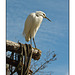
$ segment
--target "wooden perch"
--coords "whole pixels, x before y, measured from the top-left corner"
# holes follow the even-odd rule
[[[18,43],[16,43],[12,41],[7,40],[6,43],[6,51],[12,51],[10,52],[20,53],[20,44]],[[39,60],[41,55],[41,51],[39,49],[35,48],[32,47],[32,58],[35,60]]]
[[[15,60],[9,59],[11,58],[6,57],[6,63],[11,65],[15,67],[17,67],[17,66],[19,62]]]
[[[7,63],[6,67],[6,71],[8,72],[9,66],[8,64],[13,65],[11,66],[17,67],[19,63],[18,61],[11,59],[7,57],[6,56],[7,61],[6,59],[6,65]],[[30,73],[33,73],[33,71],[29,69],[29,74],[30,75]],[[23,65],[24,65],[24,64],[23,63]],[[8,75],[9,74],[7,74],[7,75]]]

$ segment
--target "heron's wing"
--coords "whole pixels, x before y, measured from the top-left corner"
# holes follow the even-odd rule
[[[28,34],[32,26],[33,22],[33,15],[31,13],[27,18],[25,22],[25,24],[23,34],[24,36]]]

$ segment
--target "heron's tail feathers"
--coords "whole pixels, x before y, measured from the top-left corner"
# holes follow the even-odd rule
[[[25,36],[25,39],[27,42],[30,41],[30,36]]]

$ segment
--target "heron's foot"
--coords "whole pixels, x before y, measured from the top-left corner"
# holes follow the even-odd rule
[[[41,50],[37,48],[32,48],[35,50],[38,50],[41,54]]]
[[[36,48],[34,48],[34,50],[39,50]]]

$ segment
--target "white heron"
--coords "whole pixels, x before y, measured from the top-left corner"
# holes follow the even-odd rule
[[[25,22],[24,31],[23,29],[23,34],[25,38],[25,39],[28,43],[29,40],[32,46],[32,38],[36,49],[36,45],[34,39],[35,35],[39,28],[42,22],[43,18],[45,18],[49,20],[51,23],[51,20],[47,18],[45,13],[41,11],[36,11],[36,12],[29,14],[29,15],[26,20]]]

